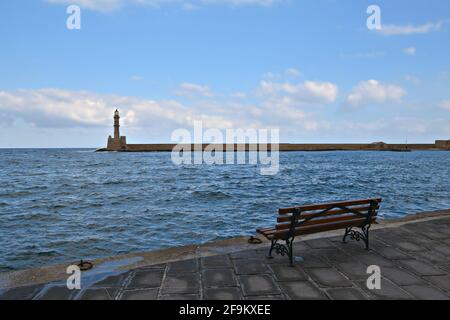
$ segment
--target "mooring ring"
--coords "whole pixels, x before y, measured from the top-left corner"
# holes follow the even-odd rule
[[[262,240],[258,238],[252,236],[248,239],[248,243],[253,244],[261,244],[262,242]]]
[[[80,268],[81,271],[85,271],[89,270],[93,268],[93,263],[89,262],[90,261],[85,261],[81,260],[79,264],[76,265]]]

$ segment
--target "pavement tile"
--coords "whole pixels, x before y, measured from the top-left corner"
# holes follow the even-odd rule
[[[359,287],[371,296],[376,299],[385,300],[408,300],[413,298],[398,286],[383,278],[381,280],[381,289],[368,289],[365,281],[357,283]]]
[[[321,238],[317,239],[304,241],[308,246],[314,249],[334,248],[334,246],[332,242],[326,238]]]
[[[450,264],[450,260],[446,257],[439,253],[434,251],[421,251],[423,252],[418,252],[414,253],[413,257],[416,259],[421,260],[426,262],[437,263],[442,263],[449,262]]]
[[[446,275],[445,271],[437,268],[432,265],[432,264],[417,260],[413,259],[409,259],[411,260],[403,260],[399,263],[407,269],[420,276]]]
[[[325,300],[329,298],[318,288],[308,281],[296,281],[294,282],[286,282],[280,283],[280,286],[284,292],[288,295],[288,297],[294,300]]]
[[[307,273],[310,275],[313,280],[317,282],[320,286],[325,287],[348,287],[352,286],[352,282],[346,278],[339,272],[333,268],[314,268],[310,269],[307,269]]]
[[[367,265],[376,265],[381,267],[388,266],[393,266],[394,264],[391,260],[387,259],[373,251],[370,251],[360,255],[354,257],[363,263]]]
[[[236,274],[256,274],[267,273],[270,271],[269,270],[264,260],[258,259],[259,260],[254,259],[252,260],[238,260],[234,261]]]
[[[406,252],[419,252],[424,250],[424,248],[412,242],[406,241],[401,241],[393,243],[394,246]]]
[[[70,290],[64,285],[59,285],[57,286],[53,286],[43,289],[39,294],[34,297],[34,299],[43,300],[70,300],[80,293],[80,291],[78,290]]]
[[[125,290],[121,296],[121,300],[156,300],[158,295],[158,290],[160,290],[156,288],[154,289],[150,289],[130,290]]]
[[[124,272],[126,273],[121,273],[123,274],[109,276],[98,282],[97,282],[91,286],[98,287],[121,287],[130,274],[130,272]]]
[[[168,264],[168,274],[190,273],[192,273],[198,272],[198,263],[197,259],[189,259],[191,260],[186,260],[174,262]]]
[[[127,289],[150,288],[160,287],[164,274],[164,270],[160,269],[147,269],[145,270],[138,270],[131,279],[131,280],[127,286]]]
[[[425,279],[433,284],[438,287],[450,293],[450,275],[443,275],[441,276],[434,276],[424,277],[424,279]]]
[[[169,295],[163,295],[158,298],[158,300],[200,300],[200,298],[198,295],[194,294],[173,294]]]
[[[91,288],[86,290],[76,299],[83,300],[113,300],[113,299],[110,295],[107,289],[103,288]]]
[[[352,280],[360,280],[367,279],[369,275],[367,273],[367,267],[366,265],[356,261],[353,261],[349,262],[340,263],[336,264],[336,266],[345,276]]]
[[[410,286],[407,286],[401,287],[408,292],[416,298],[420,300],[450,300],[450,295],[446,294],[441,291],[434,288],[430,286],[422,285],[414,285]]]
[[[367,300],[367,297],[363,294],[361,290],[353,288],[339,288],[335,289],[331,289],[327,291],[330,296],[333,300]]]
[[[410,256],[394,248],[386,246],[378,246],[373,250],[375,251],[379,254],[385,258],[393,260],[410,259]]]
[[[434,247],[433,248],[434,251],[436,251],[446,257],[450,257],[450,245],[447,245],[441,244]]]
[[[309,253],[304,255],[303,256],[303,260],[301,261],[295,262],[295,265],[300,267],[303,268],[326,268],[331,266],[329,262],[326,260],[321,258],[314,254]]]
[[[219,256],[205,257],[201,259],[201,263],[203,268],[227,268],[232,267],[232,264],[230,258],[226,255],[217,255]]]
[[[381,270],[381,274],[382,276],[387,278],[399,286],[416,285],[426,284],[423,280],[408,272],[399,268],[395,267],[382,267]]]
[[[255,250],[245,250],[247,251],[243,251],[232,253],[229,254],[230,258],[234,260],[245,259],[245,260],[250,259],[260,259],[264,258],[267,253],[266,253],[264,254]],[[267,248],[267,252],[269,251],[269,248]]]
[[[300,268],[296,266],[295,267],[291,267],[286,265],[271,265],[270,267],[272,270],[275,277],[277,281],[296,281],[307,280],[307,276],[305,272]]]
[[[265,300],[269,301],[274,300],[287,300],[285,296],[283,295],[270,295],[266,296],[249,296],[244,299],[247,300]]]
[[[236,287],[230,287],[228,288],[209,288],[205,289],[204,294],[204,299],[207,300],[239,300],[243,299],[243,296],[240,289]]]
[[[171,294],[199,294],[199,274],[195,273],[181,273],[177,275],[168,275],[165,279],[162,286],[162,295]]]
[[[245,296],[249,296],[274,295],[281,294],[280,290],[273,279],[267,275],[243,275],[239,277],[239,279],[243,292]]]
[[[300,254],[301,256],[302,252],[303,252],[311,250],[311,247],[304,241],[297,241],[299,242],[294,242],[293,247],[294,256],[296,254]]]
[[[329,249],[318,249],[313,252],[322,259],[326,260],[327,261],[331,264],[338,262],[344,262],[349,261],[350,257],[348,254],[343,251],[336,248],[334,248]]]
[[[28,286],[8,289],[4,290],[0,295],[0,300],[31,300],[38,292],[42,290],[43,286],[44,285],[31,285],[33,286]]]
[[[202,271],[203,282],[205,287],[228,287],[237,285],[235,277],[232,269],[206,269]]]

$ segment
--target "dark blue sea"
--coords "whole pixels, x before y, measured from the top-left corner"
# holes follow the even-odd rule
[[[92,150],[68,149],[11,150],[3,148],[0,152],[0,272],[51,264],[103,257],[189,244],[197,244],[209,241],[243,235],[252,235],[257,227],[273,224],[277,208],[295,205],[334,200],[379,197],[384,199],[380,213],[383,218],[395,218],[421,211],[450,208],[450,152],[297,152],[280,154],[280,172],[274,176],[262,176],[257,165],[190,165],[176,166],[171,161],[170,153],[96,153]]]

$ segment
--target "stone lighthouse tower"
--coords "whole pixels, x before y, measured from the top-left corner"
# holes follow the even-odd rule
[[[120,138],[120,117],[118,109],[116,109],[114,113],[114,140],[119,140]]]
[[[107,146],[107,150],[110,151],[126,151],[127,147],[126,138],[125,136],[120,136],[120,118],[119,111],[117,108],[114,113],[114,137],[109,136]]]

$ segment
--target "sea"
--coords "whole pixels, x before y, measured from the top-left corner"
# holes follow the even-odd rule
[[[259,166],[247,164],[237,165],[174,165],[170,153],[98,153],[93,149],[0,149],[0,272],[5,272],[65,262],[70,262],[207,242],[239,236],[254,236],[256,228],[275,224],[277,208],[314,203],[376,197],[384,198],[379,215],[385,219],[397,218],[423,211],[450,209],[450,151],[387,152],[366,151],[294,152],[280,153],[278,175],[262,175]]]

